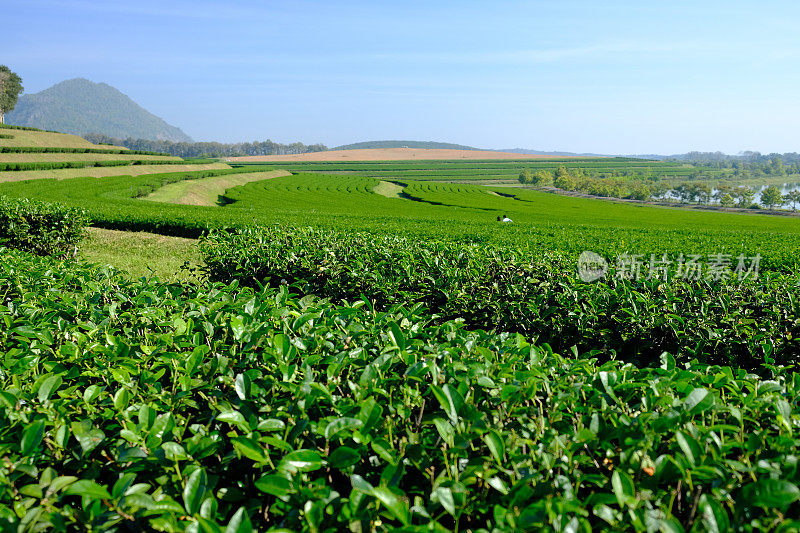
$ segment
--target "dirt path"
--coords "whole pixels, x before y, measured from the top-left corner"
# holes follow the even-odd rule
[[[185,180],[163,186],[144,198],[145,200],[166,203],[201,206],[218,206],[219,197],[229,189],[252,182],[291,175],[290,172],[279,170],[273,171],[236,174],[231,174],[193,180]]]

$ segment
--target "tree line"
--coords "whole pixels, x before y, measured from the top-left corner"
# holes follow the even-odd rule
[[[175,156],[187,158],[192,157],[224,157],[249,156],[299,154],[313,152],[325,151],[329,148],[322,144],[305,145],[299,142],[288,144],[277,143],[270,140],[262,141],[234,143],[204,142],[177,142],[161,140],[134,139],[130,138],[122,139],[113,138],[103,134],[92,133],[82,136],[87,140],[95,144],[110,144],[116,146],[122,146],[134,150],[142,150],[166,153]]]
[[[750,187],[720,184],[713,187],[704,182],[684,182],[673,185],[664,182],[635,180],[628,180],[600,177],[583,169],[569,169],[560,165],[555,171],[541,169],[533,172],[528,168],[521,170],[518,180],[520,183],[537,187],[553,187],[567,191],[580,192],[595,196],[646,201],[652,200],[704,204],[718,203],[721,207],[759,208],[763,206],[769,209],[789,205],[795,212],[800,201],[800,191],[791,191],[784,195],[777,186],[769,186],[761,192],[761,205],[755,202],[756,190]]]
[[[793,152],[780,154],[778,153],[762,154],[758,152],[748,151],[734,157],[720,152],[690,152],[681,156],[667,159],[665,161],[677,161],[691,164],[696,167],[719,170],[732,170],[731,175],[735,178],[794,175],[800,174],[800,154]]]

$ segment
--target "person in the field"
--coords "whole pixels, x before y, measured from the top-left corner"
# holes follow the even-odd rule
[[[502,222],[506,222],[510,223],[514,221],[508,217],[509,216],[504,214],[502,220]]]

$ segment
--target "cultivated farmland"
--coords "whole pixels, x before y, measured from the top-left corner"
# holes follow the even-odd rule
[[[186,531],[308,530],[637,531],[792,531],[800,527],[798,386],[800,218],[687,210],[575,198],[524,188],[451,183],[520,174],[519,161],[252,164],[236,168],[154,165],[149,173],[54,179],[64,169],[36,170],[47,175],[0,183],[0,322],[0,411],[5,462],[0,465],[0,521],[9,529],[96,529]],[[75,246],[106,246],[93,260],[128,266],[115,260],[114,247],[150,262],[189,263],[191,268],[165,282],[75,260]],[[583,159],[531,163],[647,175],[691,172],[684,165],[637,160]],[[592,282],[577,267],[583,251],[594,251],[608,264]],[[192,193],[206,199],[198,205],[181,205]],[[86,223],[95,226],[87,242],[81,240]]]
[[[233,157],[228,159],[233,162],[307,162],[316,161],[325,162],[348,161],[387,161],[394,160],[398,161],[421,160],[429,161],[440,160],[486,160],[555,159],[551,156],[535,155],[524,155],[515,153],[478,150],[437,149],[407,148],[383,148],[377,149],[336,150],[299,154]]]
[[[72,148],[99,148],[100,146],[93,144],[78,136],[53,132],[34,131],[30,130],[4,128],[0,127],[0,133],[9,136],[0,138],[0,147],[49,147]]]

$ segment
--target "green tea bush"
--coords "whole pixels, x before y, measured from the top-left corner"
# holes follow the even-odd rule
[[[48,147],[6,147],[0,147],[0,153],[84,153],[107,154],[120,154],[143,155],[171,156],[171,154],[156,152],[121,149],[84,148]]]
[[[445,319],[463,318],[472,327],[519,332],[564,351],[575,345],[582,352],[596,351],[641,364],[656,364],[665,350],[682,358],[754,368],[765,362],[795,363],[800,352],[799,291],[796,276],[764,272],[759,280],[617,280],[612,271],[607,282],[589,284],[579,281],[574,259],[554,253],[535,254],[511,247],[342,232],[311,228],[272,227],[210,232],[201,242],[204,270],[211,280],[224,281],[235,279],[249,286],[291,284],[301,291],[334,300],[365,297],[379,306],[422,304]]]
[[[0,195],[22,198],[34,198],[41,201],[63,204],[85,210],[93,226],[125,231],[145,231],[162,234],[192,238],[197,238],[211,227],[252,224],[254,213],[243,210],[223,210],[216,207],[188,206],[143,201],[138,199],[167,184],[188,180],[210,177],[264,171],[259,167],[249,167],[245,169],[218,169],[199,171],[169,172],[136,176],[113,176],[100,178],[38,179],[0,183]]]
[[[0,139],[13,139],[14,137],[14,135],[4,134],[0,134]]]
[[[0,450],[0,521],[4,530],[233,531],[274,530],[311,531],[670,531],[795,531],[800,525],[798,474],[800,377],[789,368],[763,367],[764,377],[723,366],[679,365],[667,354],[658,367],[639,369],[623,362],[561,356],[518,335],[468,331],[459,321],[436,322],[418,306],[376,310],[363,300],[337,306],[282,290],[251,290],[234,284],[174,285],[143,279],[132,282],[110,271],[0,249]]]
[[[64,207],[59,205],[33,201],[25,199],[11,199],[0,195],[0,245],[28,251],[38,255],[47,255],[66,257],[75,254],[77,245],[83,237],[88,220],[82,210]]]
[[[96,167],[110,167],[136,165],[184,165],[188,162],[181,160],[112,160],[108,161],[76,161],[54,162],[20,162],[0,163],[0,171],[24,171],[43,170],[66,169],[76,169]]]
[[[17,130],[36,131],[40,132],[59,133],[54,131],[48,130],[43,130],[36,128],[5,124],[0,124],[0,129],[12,129]]]

